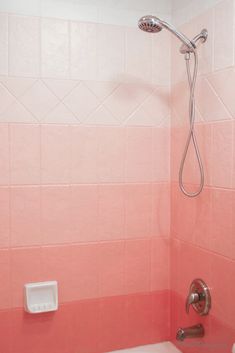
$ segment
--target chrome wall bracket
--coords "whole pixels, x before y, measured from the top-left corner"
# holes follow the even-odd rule
[[[192,305],[193,309],[201,316],[203,316],[208,315],[211,307],[211,297],[209,289],[205,282],[201,279],[196,279],[191,283],[188,296],[186,302],[186,312],[189,313],[190,305]]]

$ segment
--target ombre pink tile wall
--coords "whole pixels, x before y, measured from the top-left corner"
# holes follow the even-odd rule
[[[196,94],[196,131],[205,171],[205,189],[198,198],[190,199],[181,194],[177,182],[179,165],[187,133],[187,101],[188,95],[184,61],[177,52],[176,42],[173,40],[172,61],[172,118],[171,177],[172,181],[171,198],[171,283],[172,292],[171,307],[172,340],[174,340],[176,329],[181,326],[203,322],[206,330],[206,335],[202,342],[192,341],[179,345],[185,353],[198,352],[198,343],[202,352],[218,352],[227,353],[231,351],[235,335],[234,319],[235,315],[233,301],[235,293],[234,279],[235,269],[235,186],[234,181],[235,159],[235,146],[234,133],[235,129],[234,92],[235,83],[234,64],[234,2],[230,0],[220,2],[215,6],[182,26],[182,30],[189,36],[195,35],[201,28],[206,27],[210,31],[207,43],[199,48],[199,75]],[[203,278],[210,287],[212,299],[212,308],[209,316],[202,319],[191,311],[189,316],[185,314],[184,303],[191,281],[198,277]],[[194,153],[191,148],[186,168],[184,178],[188,188],[194,189],[198,185],[199,176]]]
[[[94,353],[169,339],[169,239],[170,219],[169,120],[170,116],[169,97],[169,66],[170,41],[166,33],[158,44],[154,37],[146,35],[134,28],[13,15],[1,14],[0,19],[0,208],[0,278],[4,284],[0,290],[0,325],[1,329],[0,352],[5,353],[45,353],[50,346],[50,353]],[[23,312],[23,286],[26,282],[57,280],[59,285],[59,311],[53,314],[31,316]],[[157,51],[156,46],[161,46],[161,56]]]

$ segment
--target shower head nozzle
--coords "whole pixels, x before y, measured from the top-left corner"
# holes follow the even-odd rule
[[[163,28],[162,23],[161,25],[161,20],[154,16],[146,15],[148,16],[145,16],[141,17],[138,23],[139,28],[144,31],[150,33],[155,33],[160,32]]]

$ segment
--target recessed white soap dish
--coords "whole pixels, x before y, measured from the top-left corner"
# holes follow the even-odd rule
[[[24,289],[24,303],[25,311],[32,314],[55,311],[58,309],[58,288],[57,281],[46,281],[48,282],[43,282],[31,283],[25,284]]]

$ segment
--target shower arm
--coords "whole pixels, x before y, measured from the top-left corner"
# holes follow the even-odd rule
[[[161,26],[167,29],[173,34],[182,42],[182,46],[183,48],[187,48],[187,52],[194,52],[196,48],[195,42],[188,39],[184,34],[179,31],[173,26],[166,22],[161,20]],[[184,52],[185,54],[185,51]]]

